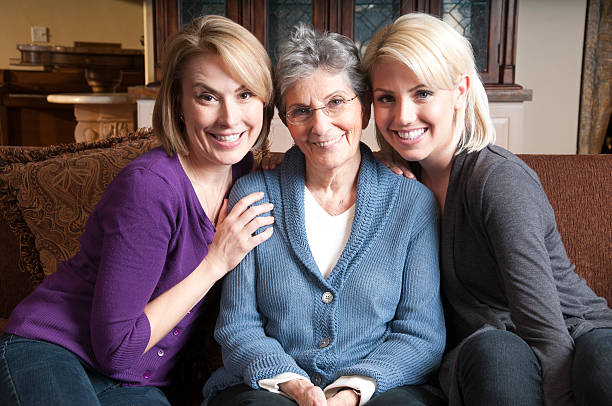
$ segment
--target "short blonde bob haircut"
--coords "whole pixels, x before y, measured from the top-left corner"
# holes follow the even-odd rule
[[[487,95],[476,69],[472,48],[468,40],[446,23],[435,17],[421,13],[405,14],[379,31],[368,45],[362,63],[362,69],[370,78],[375,65],[383,59],[398,61],[410,69],[426,86],[439,89],[455,89],[464,75],[469,76],[469,87],[464,108],[455,112],[454,123],[454,138],[457,142],[456,154],[464,151],[471,152],[478,151],[495,141],[495,131],[490,116]],[[384,139],[377,128],[377,140],[383,152],[387,155],[398,156]]]
[[[211,15],[200,17],[184,27],[166,42],[161,85],[156,98],[152,120],[155,134],[171,157],[173,154],[189,155],[188,140],[184,124],[181,120],[182,110],[181,102],[183,72],[188,62],[193,56],[211,53],[220,56],[233,77],[264,102],[264,113],[262,129],[253,148],[261,148],[266,146],[271,120],[274,113],[272,72],[270,59],[264,47],[248,30],[231,20],[221,16]]]

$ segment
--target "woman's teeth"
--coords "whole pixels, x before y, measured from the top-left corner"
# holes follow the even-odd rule
[[[237,133],[239,134],[225,135],[213,135],[213,137],[220,141],[225,142],[231,142],[235,141],[239,139],[241,135],[241,133]]]
[[[315,143],[315,145],[319,146],[320,147],[326,147],[334,144],[338,142],[342,137],[343,136],[341,136],[334,139],[322,142]]]
[[[427,130],[424,128],[419,128],[421,129],[410,130],[412,131],[402,132],[398,131],[397,133],[400,138],[408,140],[413,140],[417,138],[425,132]]]

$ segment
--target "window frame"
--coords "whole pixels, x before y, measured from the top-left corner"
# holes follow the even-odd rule
[[[515,69],[517,34],[518,0],[490,0],[487,68],[479,73],[487,89],[522,89],[515,82]],[[315,29],[333,31],[353,38],[354,0],[314,0],[313,5],[313,25]],[[180,21],[180,0],[154,0],[153,6],[155,75],[157,80],[161,80],[161,61],[164,41],[179,29]],[[263,44],[267,44],[268,20],[268,0],[226,0],[226,16],[250,30]],[[400,0],[400,13],[423,12],[438,16],[441,16],[442,0]]]

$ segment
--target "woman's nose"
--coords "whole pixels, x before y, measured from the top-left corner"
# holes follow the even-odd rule
[[[395,119],[399,124],[403,125],[412,123],[417,120],[417,108],[414,102],[410,100],[402,100],[397,105],[395,115]]]
[[[313,116],[311,120],[311,130],[313,134],[320,135],[324,135],[333,125],[332,120],[324,111],[324,109],[317,109],[313,111]]]
[[[222,102],[220,108],[218,120],[227,127],[231,127],[236,124],[239,120],[240,115],[240,111],[239,107],[230,102]]]

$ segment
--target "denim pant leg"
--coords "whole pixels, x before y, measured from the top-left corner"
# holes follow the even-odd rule
[[[494,405],[498,406],[509,405],[523,406],[543,404],[541,369],[539,362],[528,344],[517,335],[508,331],[498,330],[489,330],[476,335],[464,343],[457,358],[456,371],[461,400],[451,399],[451,404],[461,404],[473,406],[486,405]]]
[[[123,386],[122,382],[116,380],[103,375],[89,365],[83,365],[86,371],[101,406],[171,406],[164,393],[159,388],[152,386]]]
[[[575,401],[577,405],[612,405],[612,328],[595,329],[581,336],[575,340],[575,346],[572,370],[572,387],[574,394]]]
[[[76,355],[60,346],[45,341],[33,340],[9,334],[3,334],[0,340],[0,397],[6,405],[76,405],[99,405],[97,397],[87,374],[80,360]]]

